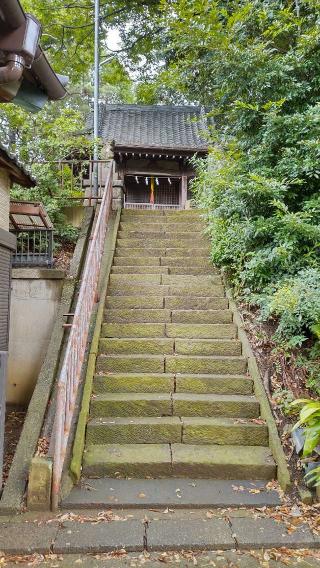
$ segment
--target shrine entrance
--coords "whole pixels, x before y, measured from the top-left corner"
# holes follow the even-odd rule
[[[140,176],[126,175],[124,181],[125,203],[125,208],[131,208],[138,205],[139,208],[149,208],[153,206],[156,208],[179,208],[181,197],[181,177],[150,176]]]

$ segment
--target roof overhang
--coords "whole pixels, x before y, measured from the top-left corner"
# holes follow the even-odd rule
[[[33,187],[36,185],[36,181],[18,161],[14,156],[9,153],[6,149],[0,146],[0,167],[6,170],[10,178],[11,182],[16,183],[24,187]]]
[[[40,110],[48,100],[55,100],[62,99],[66,94],[65,86],[67,82],[67,77],[57,75],[52,69],[39,43],[41,32],[41,25],[33,16],[24,13],[19,0],[2,0],[0,8],[0,102],[13,102],[33,112]]]

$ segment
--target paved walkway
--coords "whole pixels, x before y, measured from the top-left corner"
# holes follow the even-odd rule
[[[291,554],[278,554],[273,551],[258,550],[253,554],[232,551],[224,552],[211,552],[194,554],[189,552],[160,553],[147,555],[143,554],[125,554],[118,557],[108,555],[92,556],[69,555],[57,557],[53,555],[49,558],[43,558],[39,555],[33,555],[19,560],[20,567],[23,560],[26,565],[39,566],[50,568],[74,568],[78,566],[85,568],[120,568],[124,567],[137,568],[142,566],[151,567],[161,567],[165,565],[183,567],[191,566],[225,568],[285,568],[289,567],[306,568],[319,568],[320,560],[311,556],[306,557],[303,551],[294,559]],[[18,566],[15,561],[5,561],[1,566],[11,567]]]
[[[259,566],[256,561],[261,549],[273,549],[272,553],[261,559],[266,562],[281,554],[281,549],[289,551],[289,556],[284,558],[291,562],[294,556],[302,556],[298,549],[306,549],[304,554],[313,550],[320,559],[320,539],[307,524],[297,523],[279,522],[270,517],[260,516],[258,510],[232,509],[210,511],[200,510],[153,511],[129,509],[125,511],[86,511],[62,513],[56,516],[28,514],[4,519],[0,522],[0,549],[5,558],[11,555],[54,555],[46,561],[48,566],[69,566],[71,561],[75,562],[75,557],[70,555],[85,555],[89,553],[91,557],[78,558],[77,563],[87,566],[134,566],[150,562],[149,554],[154,559],[159,559],[160,564],[171,562],[181,565],[194,565],[193,555],[189,557],[181,551],[193,551],[199,565],[241,567]],[[208,564],[203,551],[217,551]],[[65,564],[61,564],[60,555],[65,556]],[[223,564],[223,558],[231,559],[229,563]],[[246,564],[242,557],[249,552]],[[304,566],[320,565],[313,562]],[[175,560],[171,550],[178,554]],[[101,560],[112,563],[95,563]],[[133,560],[131,553],[139,560]],[[260,564],[267,567],[273,564]]]

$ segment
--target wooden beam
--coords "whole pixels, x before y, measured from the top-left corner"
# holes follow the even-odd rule
[[[181,207],[184,208],[185,208],[186,203],[187,199],[187,183],[188,179],[186,175],[182,175],[181,180]]]

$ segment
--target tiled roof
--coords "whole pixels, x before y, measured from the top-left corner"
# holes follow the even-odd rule
[[[134,105],[109,104],[101,103],[99,117],[99,135],[107,142],[114,142],[115,147],[156,148],[191,151],[204,151],[208,150],[207,134],[209,123],[204,110],[199,107],[191,106]]]

